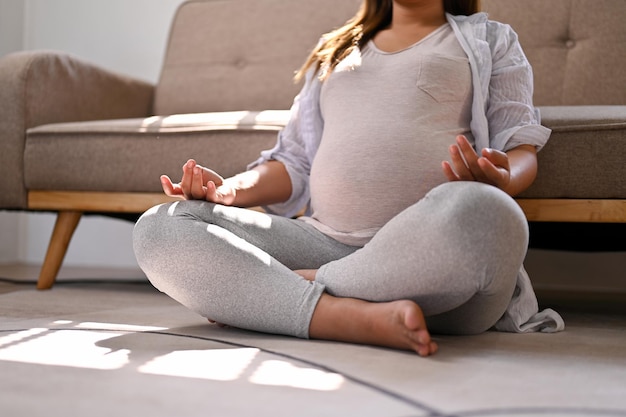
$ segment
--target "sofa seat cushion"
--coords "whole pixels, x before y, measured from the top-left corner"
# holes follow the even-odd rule
[[[166,174],[175,180],[180,178],[182,165],[190,157],[228,177],[244,169],[248,163],[256,159],[261,150],[270,148],[274,145],[278,131],[286,124],[290,112],[282,111],[204,113],[117,120],[51,124],[28,129],[25,150],[25,182],[29,190],[160,192],[159,175]],[[538,155],[539,172],[535,183],[519,197],[528,198],[626,198],[626,106],[556,106],[541,108],[542,123],[553,130],[550,140]]]
[[[535,183],[519,197],[532,198],[626,199],[626,106],[555,106],[553,107],[541,107],[542,124],[553,130],[550,140],[538,154],[539,172]]]
[[[190,158],[196,159],[200,164],[210,167],[225,176],[233,175],[245,169],[248,163],[258,158],[260,151],[272,147],[276,141],[278,131],[287,123],[289,111],[274,111],[252,112],[231,112],[187,114],[144,118],[51,124],[28,129],[24,152],[25,186],[30,190],[137,192],[161,192],[159,176],[165,174],[176,180],[180,179],[182,166]]]

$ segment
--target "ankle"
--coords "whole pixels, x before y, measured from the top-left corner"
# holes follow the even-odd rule
[[[338,298],[324,293],[320,299],[312,317],[309,329],[309,337],[316,339],[330,340],[387,347],[414,351],[423,356],[428,356],[436,352],[438,346],[432,341],[426,326],[425,320],[422,312],[418,305],[411,301],[403,300],[385,303],[373,303],[362,300],[350,298]]]
[[[301,276],[303,278],[309,281],[315,281],[317,270],[318,269],[304,269],[302,270],[294,270],[294,272]]]

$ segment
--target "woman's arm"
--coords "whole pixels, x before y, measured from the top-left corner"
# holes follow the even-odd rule
[[[277,161],[268,161],[249,170],[229,178],[224,179],[214,171],[199,165],[193,160],[189,160],[183,167],[183,177],[179,183],[175,184],[165,175],[160,178],[164,192],[169,196],[189,199],[204,200],[221,204],[248,207],[278,203],[286,201],[290,196],[292,191],[291,180],[284,165]]]
[[[222,187],[230,187],[235,193],[235,198],[232,204],[243,207],[262,206],[280,203],[287,201],[292,193],[292,189],[291,180],[284,164],[275,160],[270,160],[247,171],[230,178],[224,180]]]

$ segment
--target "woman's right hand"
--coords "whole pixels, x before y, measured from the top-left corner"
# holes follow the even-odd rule
[[[229,205],[234,202],[236,194],[236,190],[232,187],[226,184],[221,176],[214,171],[197,164],[195,160],[191,159],[183,165],[183,177],[179,183],[173,183],[167,175],[162,175],[160,179],[165,194],[171,197],[177,197],[190,200],[204,200],[225,205]]]

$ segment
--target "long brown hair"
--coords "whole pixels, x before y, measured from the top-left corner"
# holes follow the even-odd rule
[[[375,36],[377,32],[389,26],[392,19],[393,0],[364,0],[359,10],[355,16],[347,21],[345,25],[324,35],[323,40],[311,53],[295,77],[296,81],[302,80],[309,68],[315,66],[317,70],[324,68],[321,78],[324,79],[331,73],[335,66],[351,53],[355,47],[364,45]],[[476,13],[480,10],[480,0],[443,0],[445,11],[453,15],[470,15]]]

